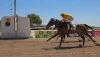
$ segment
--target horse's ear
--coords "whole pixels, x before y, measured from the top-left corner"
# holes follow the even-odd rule
[[[56,20],[53,18],[51,18],[51,20]]]
[[[59,21],[57,18],[56,21]]]

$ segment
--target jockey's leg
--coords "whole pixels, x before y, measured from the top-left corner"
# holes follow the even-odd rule
[[[73,30],[74,27],[70,21],[69,26],[70,24],[70,30]]]
[[[74,31],[74,27],[70,21],[69,23],[69,33],[72,33]]]
[[[66,22],[68,27],[68,30],[70,33],[72,26],[70,22]]]

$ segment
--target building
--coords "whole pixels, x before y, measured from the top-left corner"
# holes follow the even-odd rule
[[[1,37],[4,38],[25,38],[30,36],[30,31],[31,33],[30,28],[30,20],[26,17],[22,17],[18,16],[18,22],[14,22],[14,17],[12,16],[4,16],[1,20]],[[16,25],[16,26],[15,27],[15,25]]]

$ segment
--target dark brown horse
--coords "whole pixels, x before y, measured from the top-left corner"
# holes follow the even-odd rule
[[[93,28],[85,24],[80,24],[75,26],[75,30],[71,31],[68,30],[68,25],[67,27],[66,23],[63,23],[56,19],[54,19],[52,18],[49,22],[46,27],[47,29],[53,25],[55,25],[55,28],[57,28],[57,33],[53,36],[46,41],[48,41],[57,36],[58,34],[60,38],[61,36],[61,39],[59,47],[61,47],[61,43],[64,41],[65,37],[65,35],[74,34],[72,33],[77,33],[83,40],[83,45],[81,46],[84,46],[85,40],[85,36],[89,37],[92,41],[92,42],[96,44],[96,40],[95,42],[90,35],[88,33],[88,28],[92,29]]]

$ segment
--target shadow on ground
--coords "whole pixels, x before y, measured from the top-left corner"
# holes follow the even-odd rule
[[[71,46],[69,47],[55,47],[54,49],[58,50],[63,49],[61,50],[65,49],[69,49],[78,48],[82,48],[82,46]]]
[[[68,49],[79,48],[83,48],[79,46],[78,46],[66,47],[60,47],[56,46],[58,47],[46,48],[41,48],[44,50],[53,50],[51,49],[59,50]]]
[[[70,49],[77,48],[83,48],[94,47],[92,46],[88,46],[82,47],[82,45],[77,45],[79,46],[75,46],[65,47],[59,47],[47,48],[41,48],[44,50],[53,50],[51,49],[60,50]]]
[[[0,38],[0,40],[21,40],[28,39],[30,38]]]

